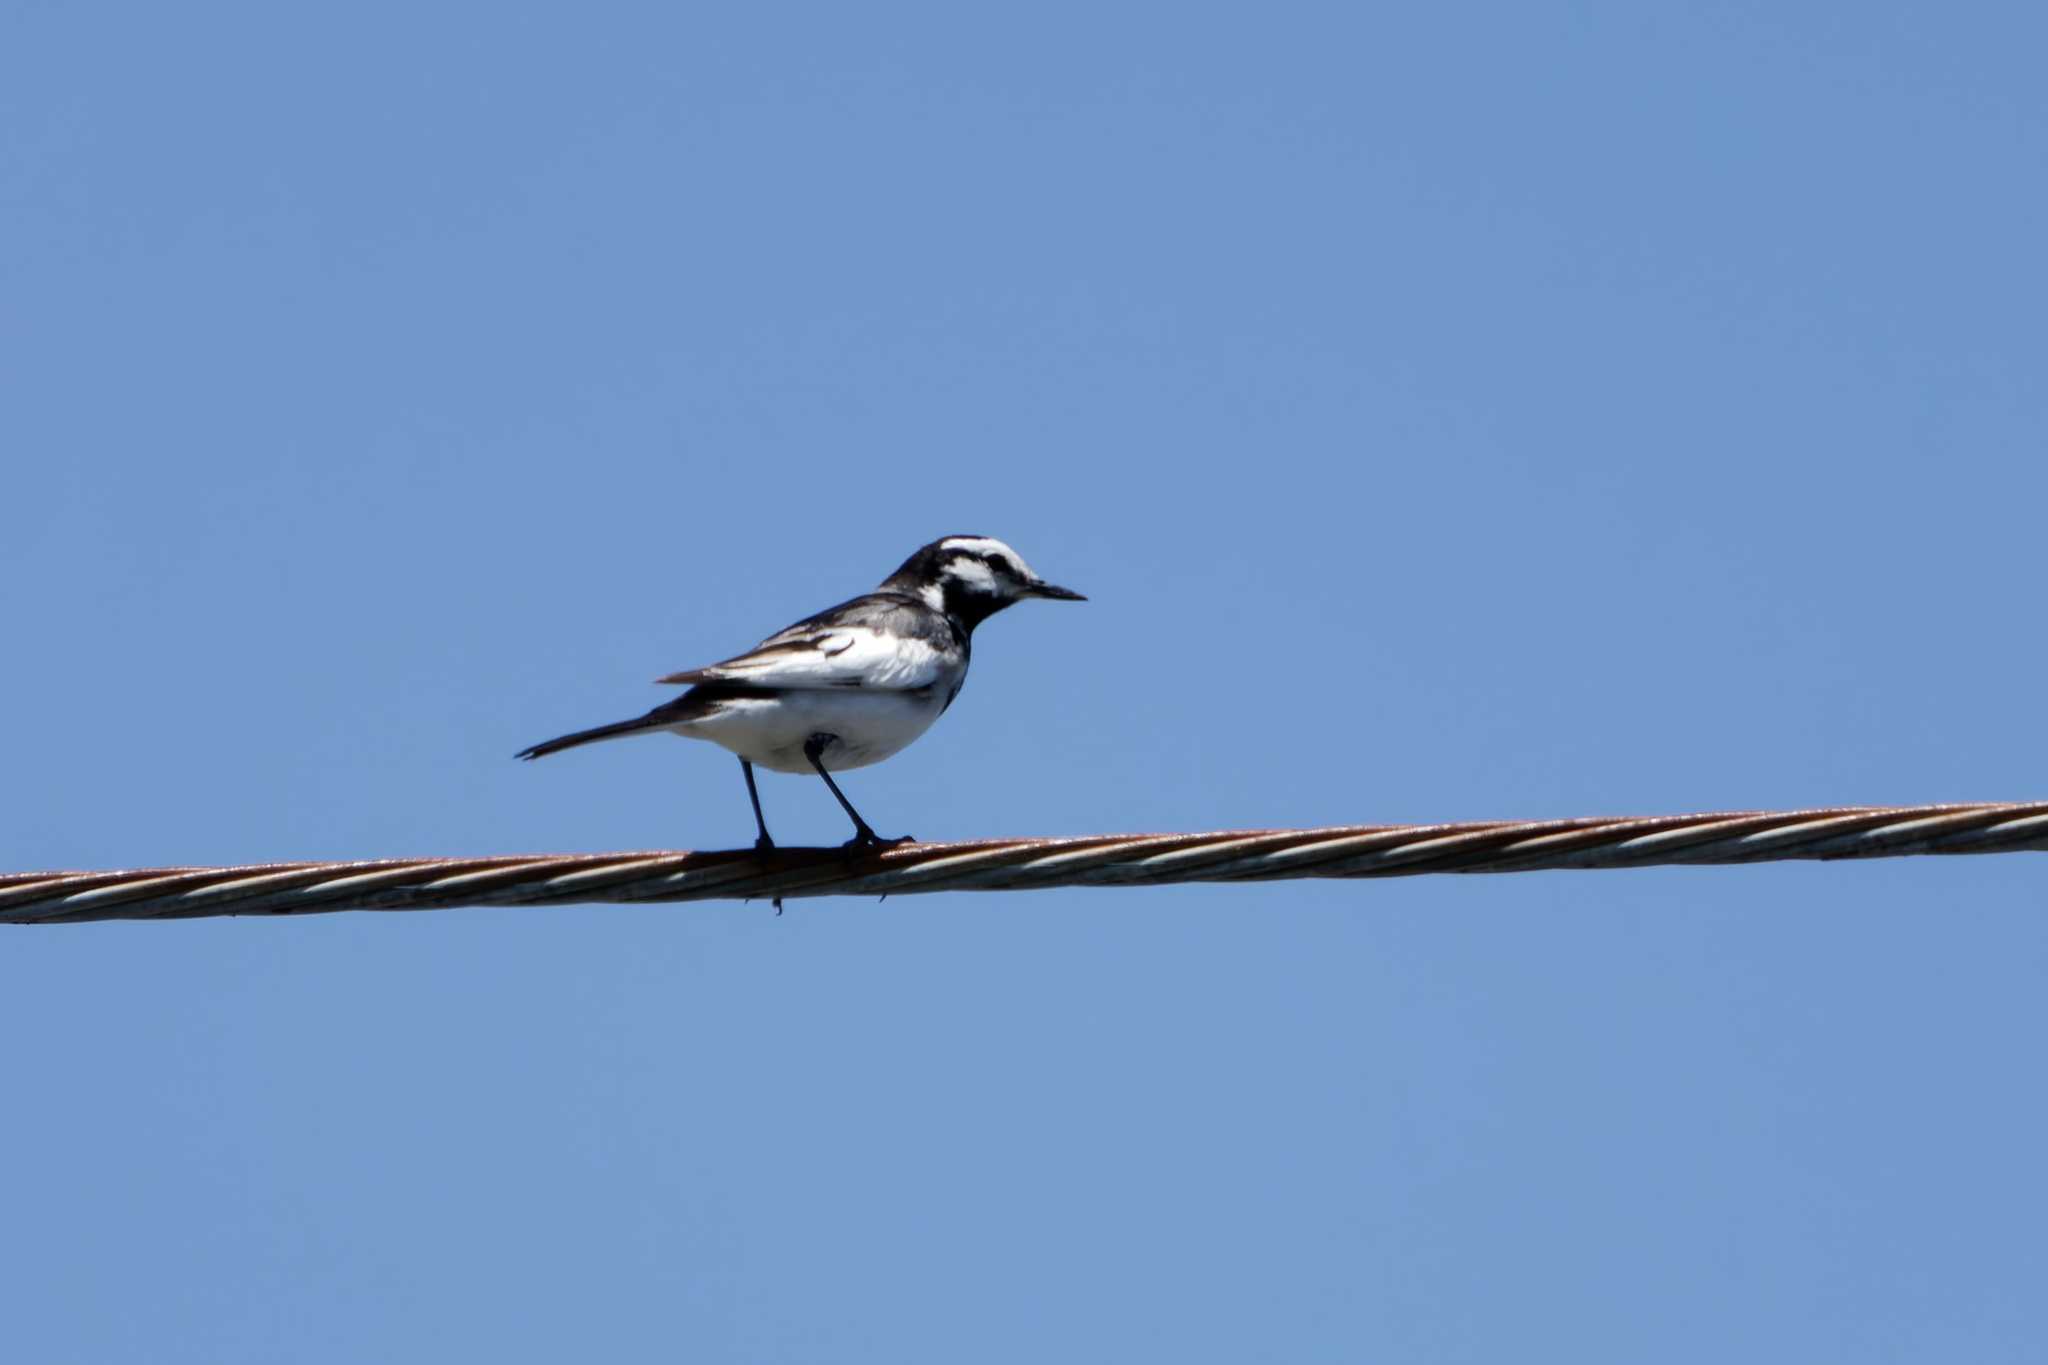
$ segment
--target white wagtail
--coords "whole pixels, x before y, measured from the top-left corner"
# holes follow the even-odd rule
[[[710,741],[738,754],[759,831],[757,849],[774,848],[762,814],[752,766],[820,776],[856,827],[848,847],[869,848],[905,842],[881,839],[842,793],[830,774],[889,759],[924,733],[957,697],[968,671],[972,631],[982,620],[1025,598],[1085,601],[1082,594],[1044,582],[1007,544],[984,536],[948,536],[921,548],[875,590],[793,624],[737,658],[659,678],[662,684],[689,685],[690,690],[640,717],[561,736],[520,752],[526,760],[596,741],[658,730]]]

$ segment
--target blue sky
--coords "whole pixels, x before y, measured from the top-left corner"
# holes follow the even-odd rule
[[[250,6],[17,6],[0,59],[0,425],[9,533],[0,543],[10,702],[0,868],[741,844],[752,825],[731,757],[658,737],[519,765],[518,747],[652,705],[651,677],[719,657],[875,581],[937,534],[998,534],[1089,604],[1025,606],[985,626],[962,700],[917,747],[845,784],[879,828],[936,838],[2043,797],[2041,539],[2048,450],[2048,108],[2037,7],[1789,4],[1367,7],[397,7]],[[7,1221],[0,1294],[14,1354],[44,1361],[660,1360],[2030,1360],[2044,1341],[2043,863],[2013,857],[797,903],[430,913],[26,929],[0,934]],[[844,820],[816,782],[763,776],[779,837],[838,841]]]

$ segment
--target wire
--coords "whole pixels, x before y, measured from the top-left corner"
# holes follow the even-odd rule
[[[355,909],[408,910],[466,906],[758,899],[1318,878],[1366,878],[1452,872],[1507,872],[2048,850],[2048,802],[1845,808],[1637,817],[998,840],[904,845],[876,851],[785,847],[769,851],[639,852],[290,863],[0,875],[0,923],[49,923],[311,913]]]

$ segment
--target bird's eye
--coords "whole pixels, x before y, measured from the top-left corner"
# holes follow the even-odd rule
[[[989,557],[989,563],[994,570],[1002,575],[1013,578],[1021,578],[1021,574],[1010,559],[1003,555],[997,554]]]

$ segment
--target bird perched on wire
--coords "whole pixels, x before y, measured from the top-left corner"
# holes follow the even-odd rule
[[[658,731],[711,741],[738,755],[758,827],[757,849],[774,848],[762,814],[753,765],[790,773],[816,772],[856,826],[850,848],[886,847],[908,839],[883,840],[853,806],[830,775],[888,759],[923,734],[957,697],[969,667],[972,630],[990,616],[1023,599],[1086,600],[1080,593],[1045,582],[1007,544],[991,538],[956,534],[921,547],[875,590],[795,623],[734,659],[661,677],[660,683],[690,686],[687,692],[639,717],[565,735],[525,749],[516,756],[528,760],[596,741]]]

